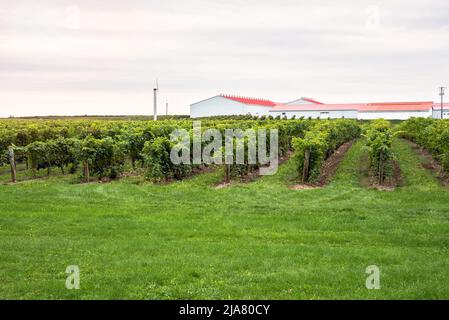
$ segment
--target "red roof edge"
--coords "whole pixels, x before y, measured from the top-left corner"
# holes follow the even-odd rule
[[[414,102],[379,102],[367,103],[367,105],[380,105],[378,106],[387,105],[424,105],[433,104],[433,102],[431,101],[416,101]]]
[[[265,99],[246,97],[237,96],[225,94],[220,94],[220,96],[225,98],[239,102],[246,104],[250,104],[257,105],[267,106],[271,107],[276,105],[274,102],[266,99]]]
[[[441,102],[437,102],[439,103],[433,103],[432,109],[436,110],[434,109],[440,110],[441,108]],[[449,108],[449,103],[443,103],[443,109]]]

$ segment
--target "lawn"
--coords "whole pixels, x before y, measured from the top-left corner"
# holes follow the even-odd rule
[[[290,190],[288,185],[293,183],[295,169],[292,160],[283,164],[276,175],[265,177],[251,183],[240,183],[218,190],[213,186],[221,180],[221,172],[206,173],[184,181],[163,185],[137,184],[131,177],[114,183],[71,184],[72,178],[57,176],[12,185],[1,183],[0,191],[0,299],[288,299],[364,299],[405,298],[418,299],[449,298],[449,190],[442,187],[431,173],[422,168],[421,160],[405,142],[396,140],[394,149],[403,174],[403,185],[392,192],[365,189],[360,184],[360,159],[363,152],[363,141],[357,141],[349,151],[329,186],[311,190]],[[381,290],[368,290],[365,286],[365,268],[375,264],[381,269]],[[78,265],[81,271],[81,290],[67,290],[65,286],[67,265]]]

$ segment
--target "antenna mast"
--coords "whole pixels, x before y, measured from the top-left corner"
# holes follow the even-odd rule
[[[153,90],[154,98],[154,113],[153,120],[156,121],[157,119],[157,91],[159,90],[158,85],[158,80],[156,80],[156,86]]]
[[[441,119],[445,118],[444,117],[443,112],[443,98],[445,94],[445,91],[446,87],[440,87],[440,91],[439,95],[441,96]]]

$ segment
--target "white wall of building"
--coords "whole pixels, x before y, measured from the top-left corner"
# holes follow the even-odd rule
[[[365,120],[372,120],[382,118],[388,120],[406,120],[412,117],[432,117],[431,111],[392,111],[368,112],[358,111],[358,119]]]
[[[190,114],[191,118],[208,117],[214,116],[231,115],[253,115],[261,116],[265,115],[268,116],[271,109],[271,107],[267,106],[254,105],[246,104],[230,99],[220,96],[216,96],[211,98],[195,103],[190,106]]]
[[[225,115],[241,115],[246,114],[246,105],[242,103],[235,101],[220,96],[216,96],[211,98],[195,103],[190,106],[190,115],[192,118],[205,117]]]
[[[316,118],[325,119],[329,118],[334,119],[342,118],[353,119],[357,119],[357,110],[337,110],[321,111],[317,111],[271,111],[270,114],[274,117],[280,115],[282,119],[285,115],[290,120],[293,116],[297,119],[302,117],[316,119]]]
[[[441,119],[441,109],[433,109],[433,110],[432,114],[433,118],[437,119]],[[449,119],[449,109],[443,109],[443,118],[445,119]]]
[[[263,115],[267,116],[271,114],[269,111],[270,111],[272,107],[267,106],[249,105],[250,104],[246,105],[246,114],[250,114],[254,116],[256,115],[259,116],[263,116]]]

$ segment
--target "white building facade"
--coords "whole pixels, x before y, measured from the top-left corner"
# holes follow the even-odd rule
[[[191,118],[196,118],[216,116],[239,115],[268,116],[273,103],[270,103],[266,100],[253,99],[240,97],[218,95],[211,98],[191,104],[190,109],[190,114]]]
[[[365,120],[371,120],[381,118],[389,120],[404,120],[414,117],[426,117],[441,118],[441,106],[430,101],[418,102],[403,102],[369,103],[329,104],[324,104],[315,100],[307,98],[302,98],[286,103],[277,103],[269,100],[228,95],[218,95],[208,99],[194,103],[190,107],[190,112],[191,118],[196,118],[217,116],[236,115],[267,116],[293,118],[331,119],[342,118]],[[443,117],[449,120],[449,103],[443,105]]]
[[[357,119],[364,120],[372,120],[381,118],[388,120],[405,120],[409,119],[413,117],[421,117],[428,118],[433,116],[431,110],[427,111],[359,111]]]
[[[319,110],[315,111],[307,110],[297,111],[285,110],[283,111],[271,111],[269,114],[275,117],[280,115],[283,119],[285,117],[288,119],[296,118],[297,119],[302,117],[304,118],[321,119],[325,119],[332,118],[330,119],[342,118],[357,119],[357,110],[325,110],[323,111]]]
[[[441,119],[443,115],[443,119],[449,119],[449,103],[443,104],[443,108],[441,108],[441,104],[439,103],[435,103],[433,106],[432,114],[434,119]]]

